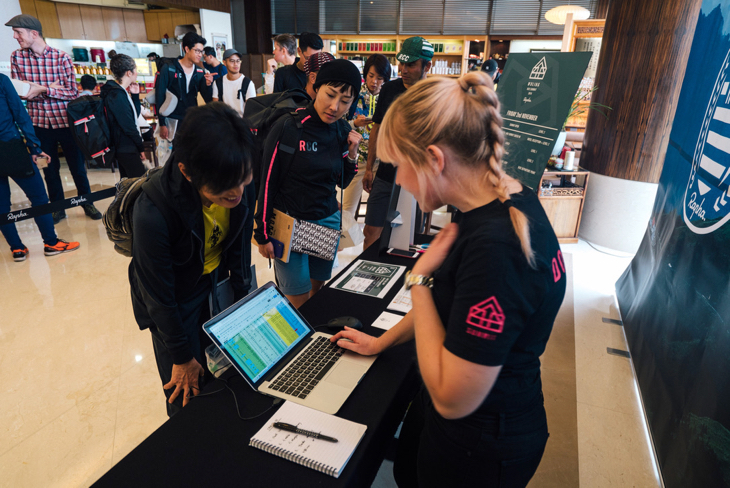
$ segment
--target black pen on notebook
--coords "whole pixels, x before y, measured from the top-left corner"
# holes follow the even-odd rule
[[[297,426],[285,423],[279,422],[275,422],[272,427],[290,432],[301,434],[306,436],[331,442],[338,442],[337,438],[330,437],[319,433],[298,428]]]

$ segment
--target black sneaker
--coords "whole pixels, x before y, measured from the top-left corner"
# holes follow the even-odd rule
[[[16,249],[12,250],[13,260],[17,262],[24,261],[29,253],[29,251],[26,246],[22,249]]]
[[[102,219],[102,215],[96,207],[92,204],[87,204],[89,205],[83,205],[83,207],[85,214],[93,220],[100,220]]]
[[[57,224],[63,219],[67,217],[64,209],[60,211],[52,212],[52,216],[54,225]]]

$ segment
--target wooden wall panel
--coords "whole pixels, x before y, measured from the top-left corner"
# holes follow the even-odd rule
[[[97,6],[80,5],[79,8],[83,25],[83,30],[85,35],[85,39],[94,40],[107,40],[107,35],[103,19],[102,8]]]
[[[126,38],[126,32],[124,19],[124,15],[122,9],[112,8],[102,8],[103,21],[105,30],[105,40],[114,41],[124,41]]]
[[[173,32],[170,35],[170,37],[174,37],[174,29],[179,25],[184,25],[188,23],[187,20],[186,12],[171,12],[171,19],[173,28]]]
[[[59,3],[55,5],[57,10],[61,33],[63,38],[70,39],[85,39],[84,34],[84,28],[80,13],[79,4]]]
[[[123,11],[126,33],[126,40],[130,42],[148,42],[145,24],[145,18],[143,12],[139,10],[125,9]]]
[[[62,31],[59,22],[59,18],[55,3],[43,0],[35,0],[36,17],[40,20],[43,28],[43,36],[51,38],[62,38]]]
[[[34,0],[20,0],[19,2],[21,9],[21,13],[26,15],[30,15],[38,18],[37,14]]]
[[[230,13],[230,0],[144,0],[146,4],[154,5],[172,8],[193,9],[206,9],[223,12]]]
[[[159,23],[159,19],[157,14],[146,11],[143,13],[147,40],[153,41],[159,41],[161,38]]]
[[[166,33],[170,39],[174,38],[174,25],[172,21],[172,14],[167,12],[157,14],[158,18],[160,39],[164,37]]]
[[[676,0],[669,2],[662,0],[614,0],[609,5],[595,85],[599,88],[593,97],[593,101],[613,107],[608,120],[599,116],[590,116],[588,120],[581,166],[599,174],[636,181],[655,183],[659,180],[679,94],[702,0]]]

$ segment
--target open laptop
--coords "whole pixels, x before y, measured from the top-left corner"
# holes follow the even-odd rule
[[[273,283],[269,282],[203,325],[205,331],[252,388],[262,393],[294,402],[331,414],[336,413],[357,385],[376,358],[363,356],[345,350],[330,342],[331,334],[317,333],[313,329]]]

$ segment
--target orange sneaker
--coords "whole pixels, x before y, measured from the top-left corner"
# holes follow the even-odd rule
[[[54,246],[44,245],[44,255],[49,256],[56,255],[62,253],[69,252],[77,250],[80,246],[80,242],[68,242],[58,238],[58,242]]]
[[[15,249],[11,250],[13,257],[14,261],[18,262],[23,261],[24,261],[29,253],[29,251],[26,246],[22,249]]]

